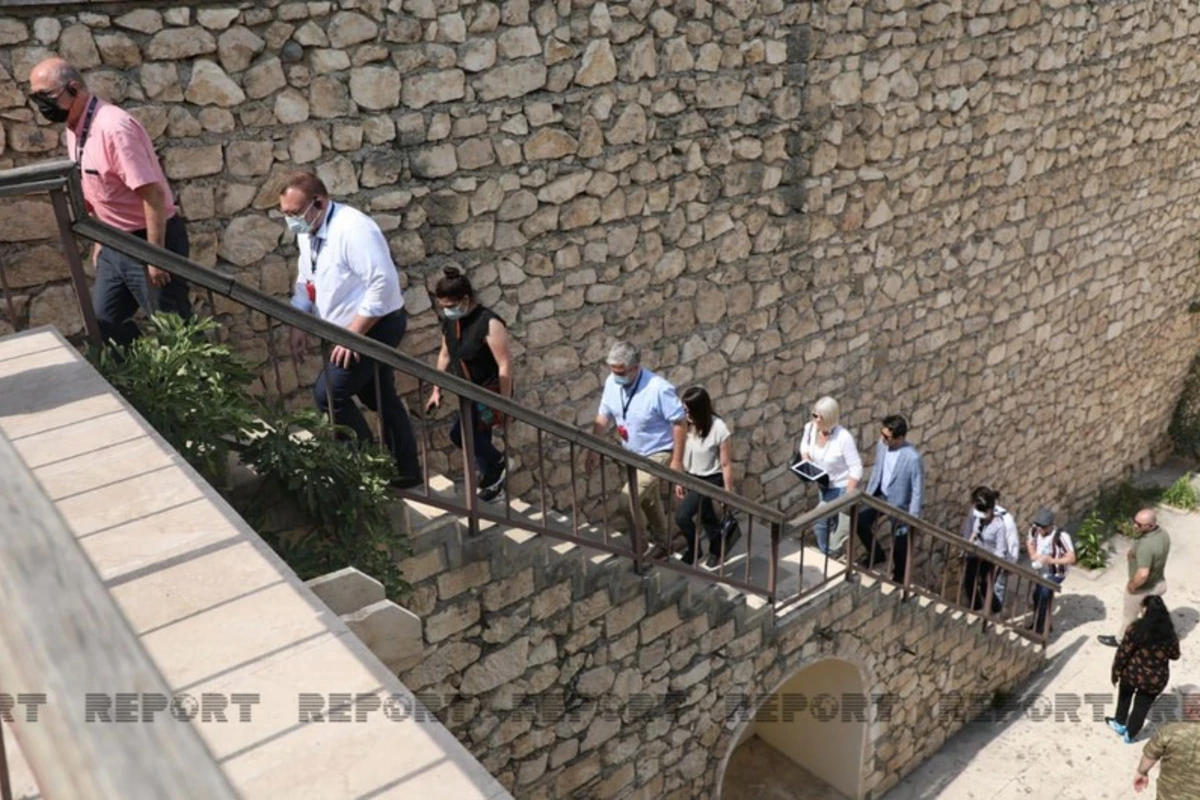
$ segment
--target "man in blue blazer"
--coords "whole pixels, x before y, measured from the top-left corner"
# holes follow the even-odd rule
[[[923,461],[915,447],[906,441],[908,423],[902,415],[889,415],[882,420],[881,437],[876,446],[875,458],[866,492],[916,517],[921,515],[924,475]],[[860,507],[857,518],[857,535],[864,548],[859,564],[873,567],[885,560],[886,555],[874,538],[873,528],[879,514],[873,507]],[[904,578],[909,554],[908,526],[894,523],[893,530],[894,548],[893,579],[899,582]]]

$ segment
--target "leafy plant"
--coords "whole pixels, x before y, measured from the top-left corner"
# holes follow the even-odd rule
[[[196,318],[185,322],[175,315],[155,314],[149,321],[147,334],[125,347],[110,345],[92,355],[101,373],[193,467],[215,486],[224,484],[231,447],[225,437],[241,437],[257,425],[248,388],[254,376],[227,346],[210,341],[207,335],[217,327],[213,320]]]
[[[377,446],[362,446],[314,410],[284,415],[256,400],[247,390],[255,376],[227,346],[208,340],[218,324],[205,317],[184,321],[174,315],[153,315],[147,334],[127,347],[108,346],[90,354],[104,376],[250,523],[304,581],[351,565],[381,581],[391,599],[399,599],[406,589],[395,559],[408,550],[406,541],[392,523],[387,509],[393,499],[387,483],[397,476],[393,456]],[[235,439],[243,442],[241,461],[262,478],[257,491],[250,494],[233,491],[225,479]]]
[[[1097,511],[1093,511],[1083,522],[1075,534],[1074,545],[1078,564],[1082,567],[1088,569],[1099,569],[1107,566],[1109,555],[1107,544],[1108,533],[1106,524]]]
[[[1195,510],[1200,503],[1200,495],[1192,482],[1192,476],[1190,472],[1180,478],[1164,492],[1161,499],[1163,503],[1176,508],[1188,511]]]
[[[395,533],[387,508],[392,499],[388,483],[398,475],[392,454],[376,447],[363,447],[346,439],[345,432],[330,424],[326,417],[314,411],[300,411],[273,421],[269,428],[246,445],[241,455],[244,464],[268,479],[247,510],[263,538],[306,580],[351,565],[381,581],[392,598],[407,590],[396,563],[396,556],[408,551],[404,539]],[[303,519],[301,526],[290,525],[287,510],[295,510]]]

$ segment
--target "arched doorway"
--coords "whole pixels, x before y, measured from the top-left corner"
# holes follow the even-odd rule
[[[729,756],[721,778],[720,800],[793,800],[858,800],[862,795],[862,769],[865,743],[871,707],[860,670],[852,663],[838,659],[827,659],[799,670],[758,706],[754,718],[746,722]]]

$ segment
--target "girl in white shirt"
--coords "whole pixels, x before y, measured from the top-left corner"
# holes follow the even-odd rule
[[[683,462],[685,472],[729,492],[733,492],[733,471],[730,442],[730,432],[723,420],[715,415],[709,395],[702,387],[690,387],[682,393],[681,400],[687,412],[688,429]],[[735,528],[728,541],[721,542],[721,523],[711,499],[694,491],[684,491],[683,487],[676,487],[677,497],[681,499],[676,515],[676,523],[689,542],[682,561],[690,565],[695,563],[702,553],[698,542],[695,519],[698,511],[707,534],[709,555],[706,564],[710,569],[719,566],[723,551],[727,559],[741,532]]]
[[[812,462],[823,469],[829,476],[828,485],[820,488],[820,504],[826,504],[856,488],[863,476],[863,465],[852,434],[838,423],[840,415],[839,405],[833,398],[826,396],[818,400],[813,409],[812,420],[805,426],[798,449],[801,458]],[[819,520],[814,527],[818,549],[825,554],[834,555],[829,546],[830,533],[836,526],[836,515]]]

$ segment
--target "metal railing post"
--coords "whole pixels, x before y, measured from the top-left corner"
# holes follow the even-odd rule
[[[60,234],[61,242],[79,305],[85,329],[91,342],[98,346],[104,342],[94,310],[90,301],[91,297],[72,227],[72,223],[66,195],[62,189],[50,191],[51,200]],[[146,289],[149,293],[149,282]]]
[[[479,517],[479,500],[476,489],[478,481],[474,448],[475,433],[471,399],[460,395],[459,400],[460,429],[463,454],[463,465],[465,500],[468,519],[468,532],[472,537],[480,533]]]
[[[628,483],[630,503],[631,533],[635,572],[640,575],[644,572],[647,553],[647,549],[641,514],[639,492],[637,484],[637,469],[632,465],[626,465],[626,476]]]

